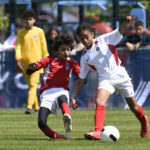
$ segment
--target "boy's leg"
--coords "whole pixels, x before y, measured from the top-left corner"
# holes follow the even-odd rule
[[[38,110],[39,108],[38,100],[37,95],[37,84],[39,83],[40,75],[38,72],[36,72],[31,75],[27,75],[25,74],[26,81],[28,85],[29,90],[28,91],[28,96],[27,105],[27,109],[26,113],[29,113],[27,112],[31,113],[32,107],[35,106],[35,109]]]
[[[144,112],[141,106],[136,103],[136,100],[134,96],[133,97],[127,98],[126,99],[127,102],[131,110],[135,115],[137,117],[141,124],[141,130],[140,135],[142,138],[146,138],[148,135],[149,131],[148,118],[144,113]]]
[[[109,93],[107,90],[101,88],[101,89],[98,90],[98,92],[96,102],[97,106],[96,104],[95,117],[95,131],[90,132],[85,134],[85,138],[86,138],[90,140],[99,140],[100,138],[100,133],[103,128],[103,126],[105,118],[105,105],[110,95],[110,91]]]
[[[58,101],[59,107],[60,107],[62,111],[64,124],[66,131],[67,132],[71,132],[72,130],[72,121],[70,109],[68,104],[66,95],[60,95],[62,96],[58,97]]]
[[[33,111],[38,112],[39,110],[39,106],[38,97],[36,96],[34,103],[34,108],[35,110]]]
[[[32,109],[32,108],[35,103],[35,101],[37,97],[36,93],[37,91],[37,84],[31,83],[29,86],[28,96],[27,105],[27,111],[33,110]]]
[[[105,106],[103,105],[96,105],[95,116],[95,131],[101,131],[103,128],[103,126],[105,118]]]
[[[51,138],[58,139],[66,139],[70,138],[64,135],[61,135],[51,129],[47,124],[47,118],[50,113],[50,110],[49,109],[44,107],[40,107],[38,119],[38,125],[41,130],[42,130],[45,135]]]

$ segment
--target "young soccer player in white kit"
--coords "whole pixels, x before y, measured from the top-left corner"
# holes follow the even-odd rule
[[[85,138],[90,139],[96,139],[96,140],[100,139],[100,133],[103,127],[104,122],[105,118],[105,105],[111,94],[113,94],[116,89],[122,93],[126,100],[131,110],[139,120],[141,124],[141,131],[140,136],[143,138],[147,137],[149,132],[148,119],[144,114],[142,107],[137,104],[134,95],[133,84],[132,86],[131,80],[124,67],[120,66],[121,62],[119,59],[115,46],[119,43],[123,36],[122,35],[125,31],[128,25],[135,23],[135,18],[128,16],[125,22],[121,24],[119,28],[110,33],[105,34],[94,39],[95,31],[93,27],[87,24],[78,25],[80,26],[77,29],[77,35],[79,39],[85,47],[85,49],[82,55],[80,63],[81,70],[79,75],[80,79],[76,81],[75,88],[72,97],[72,106],[75,110],[77,107],[76,97],[85,81],[88,73],[91,69],[97,70],[98,74],[98,91],[96,99],[95,120],[95,131],[90,132],[85,134]]]
[[[80,72],[80,67],[77,62],[69,57],[70,54],[73,41],[72,37],[68,34],[64,33],[60,35],[55,39],[53,50],[53,56],[48,56],[42,59],[37,62],[29,64],[27,72],[29,74],[31,74],[36,71],[42,68],[44,68],[44,74],[40,90],[40,97],[41,103],[38,118],[38,125],[39,127],[45,135],[51,138],[56,139],[68,139],[68,136],[62,135],[54,131],[49,127],[47,123],[47,119],[49,114],[55,114],[57,109],[62,111],[64,124],[66,131],[68,132],[72,131],[72,121],[71,114],[69,106],[69,94],[68,90],[69,90],[68,86],[71,73],[76,74],[74,75],[78,76]]]

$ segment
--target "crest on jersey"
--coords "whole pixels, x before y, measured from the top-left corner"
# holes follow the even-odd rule
[[[96,50],[99,51],[101,49],[98,47],[96,47]]]
[[[70,64],[68,63],[66,63],[66,70],[68,70],[70,66]]]
[[[87,63],[89,59],[89,56],[86,60]]]
[[[37,39],[37,37],[38,36],[34,35],[34,39]]]

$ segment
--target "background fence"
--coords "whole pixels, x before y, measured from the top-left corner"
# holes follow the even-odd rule
[[[35,11],[37,16],[37,20],[36,25],[42,27],[46,33],[51,25],[58,25],[62,32],[66,30],[73,32],[76,28],[79,23],[86,22],[90,23],[97,28],[97,31],[101,34],[112,31],[113,29],[117,28],[127,15],[132,15],[137,17],[144,22],[145,28],[150,28],[150,0],[83,0],[75,0],[77,1],[69,0],[0,0],[0,43],[3,44],[9,36],[11,45],[16,37],[16,29],[17,21],[21,20],[23,13],[25,9],[33,8]],[[14,57],[14,50],[6,48],[1,48],[0,44],[0,107],[9,108],[15,108],[22,107],[26,104],[27,96],[27,92],[28,88],[22,75],[16,72],[16,63]],[[150,71],[149,73],[150,67],[150,48],[141,48],[141,50],[137,52],[130,52],[125,48],[118,48],[118,52],[123,64],[127,69],[129,73],[132,78],[138,103],[144,106],[150,106]],[[97,86],[97,76],[96,72],[92,71],[88,77],[88,82],[83,88],[80,93],[78,98],[80,107],[94,107],[95,103],[95,98]],[[110,99],[107,105],[109,107],[123,107],[127,108],[126,103],[121,95],[116,96],[115,93]],[[79,62],[81,53],[78,53],[74,58]],[[70,95],[73,90],[70,83]],[[40,84],[38,87],[38,96],[39,94],[39,90]]]
[[[14,51],[8,51],[6,52],[1,52],[0,55],[0,107],[9,108],[15,108],[22,107],[26,105],[27,93],[28,88],[25,82],[25,80],[22,74],[16,72],[16,69],[14,55]],[[145,107],[150,105],[150,71],[149,73],[150,67],[150,49],[144,49],[144,48],[137,52],[131,52],[125,49],[119,50],[118,51],[120,57],[122,61],[122,63],[126,68],[128,72],[132,79],[133,84],[135,88],[136,98],[137,98],[137,102]],[[79,105],[80,107],[84,107],[91,108],[95,106],[95,99],[97,88],[97,74],[95,71],[91,71],[88,76],[88,82],[82,89],[78,97]],[[120,95],[113,94],[107,104],[107,107],[122,107],[127,108],[126,104],[122,96]],[[79,53],[73,58],[79,61],[80,57],[80,53]],[[70,95],[72,92],[72,86],[70,82]],[[39,89],[40,85],[38,87],[38,92],[39,94]]]
[[[0,33],[1,37],[0,42],[4,42],[7,37],[11,34],[15,32],[16,19],[21,18],[25,9],[33,8],[35,10],[37,17],[37,25],[42,27],[46,33],[50,25],[57,25],[63,30],[74,30],[79,23],[84,22],[90,22],[91,24],[103,22],[107,23],[107,27],[108,26],[112,28],[116,28],[121,23],[125,16],[131,14],[136,16],[144,22],[145,27],[150,28],[150,0],[74,0],[20,0],[0,0]]]

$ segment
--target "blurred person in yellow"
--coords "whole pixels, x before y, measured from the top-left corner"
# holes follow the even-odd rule
[[[37,84],[39,83],[40,79],[40,74],[43,73],[43,70],[40,70],[36,72],[31,75],[27,75],[26,72],[28,65],[29,64],[49,55],[48,52],[46,40],[44,30],[34,25],[36,21],[36,18],[34,10],[30,9],[24,11],[23,19],[24,27],[17,32],[17,41],[15,50],[15,54],[17,71],[23,73],[24,77],[25,75],[26,82],[28,85],[29,90],[28,91],[28,97],[26,109],[25,113],[27,114],[31,114],[32,108],[33,107],[35,112],[38,112],[39,108],[37,93]]]

